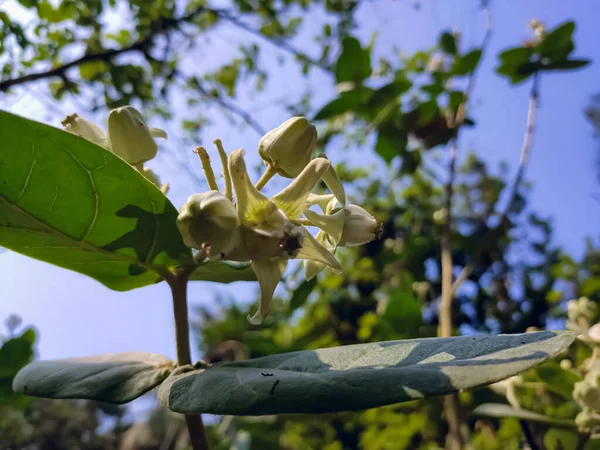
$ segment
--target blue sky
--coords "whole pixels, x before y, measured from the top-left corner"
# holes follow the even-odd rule
[[[574,2],[538,1],[492,2],[496,29],[478,76],[471,112],[477,119],[477,127],[461,134],[460,155],[474,150],[493,164],[506,159],[513,171],[516,167],[525,130],[529,85],[513,87],[493,73],[495,55],[502,49],[516,45],[528,36],[526,25],[534,17],[552,26],[571,18],[577,23],[575,38],[577,55],[592,59],[593,65],[574,73],[542,76],[540,107],[533,151],[527,174],[534,186],[530,203],[535,210],[554,218],[556,242],[577,255],[582,253],[585,236],[599,237],[600,205],[592,196],[600,187],[596,180],[595,158],[599,150],[583,112],[591,96],[600,91],[600,50],[597,27],[600,3],[591,0]],[[163,284],[124,293],[110,291],[91,279],[5,251],[0,257],[3,286],[0,302],[0,319],[14,313],[21,315],[25,324],[33,324],[41,334],[37,352],[43,359],[137,350],[156,352],[175,357],[173,323],[168,287]],[[441,28],[460,28],[465,46],[478,46],[486,24],[476,1],[424,1],[421,10],[414,9],[411,2],[382,0],[378,2],[367,2],[361,7],[359,36],[365,43],[376,30],[379,34],[375,51],[387,55],[394,44],[407,54],[434,44]],[[308,85],[313,87],[315,109],[327,102],[335,92],[332,79],[315,71],[307,82],[296,75],[290,63],[274,71],[267,91],[253,97],[240,95],[239,104],[251,112],[266,129],[275,126],[288,117],[280,105],[283,98],[300,98]],[[0,107],[58,126],[63,115],[71,112],[71,105],[50,105],[37,95],[43,88],[34,86],[25,91],[17,103],[0,98]],[[229,151],[242,146],[251,156],[260,137],[250,129],[239,130],[218,114],[203,136],[207,143],[220,136]],[[217,293],[225,291],[241,301],[252,301],[258,287],[252,283],[240,283],[227,287],[206,283],[198,283],[190,288],[190,305],[211,304]],[[178,207],[191,192],[190,185],[169,162],[176,141],[171,141],[153,165],[173,186],[171,198]],[[247,38],[234,29],[226,28],[207,42],[199,58],[207,67],[232,53],[231,44]],[[342,155],[351,164],[364,164],[359,148]],[[266,60],[280,56],[279,50],[265,43]],[[331,155],[342,156],[341,149],[330,148]],[[326,18],[318,16],[312,26],[317,26]],[[193,67],[197,58],[186,63]]]

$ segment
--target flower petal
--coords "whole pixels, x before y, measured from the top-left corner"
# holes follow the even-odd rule
[[[277,208],[266,196],[256,189],[250,180],[244,159],[244,150],[238,149],[229,154],[228,164],[234,190],[238,217],[239,221],[244,225],[252,226],[263,223]]]
[[[268,313],[270,308],[270,304],[275,290],[284,272],[287,265],[287,261],[280,258],[274,258],[267,261],[252,261],[252,267],[257,277],[260,287],[260,301],[258,309],[252,317],[248,316],[249,322],[254,325],[260,325]]]
[[[289,219],[298,219],[301,215],[305,208],[305,204],[309,195],[323,175],[330,166],[330,162],[326,159],[322,158],[316,158],[310,162],[302,172],[288,186],[272,198],[273,202],[284,212]]]
[[[307,199],[306,204],[306,209],[316,204],[320,207],[323,212],[326,212],[326,208],[330,201],[334,198],[334,194],[318,194],[310,193]]]
[[[329,189],[335,196],[341,205],[344,206],[346,202],[346,197],[344,188],[342,182],[338,176],[333,166],[329,166],[331,167],[323,174],[322,178],[325,183]],[[327,159],[323,153],[318,157]]]
[[[305,277],[307,281],[313,278],[324,269],[326,268],[326,264],[312,260],[304,260],[305,273]],[[332,253],[335,253],[336,247],[334,243],[332,238],[328,234],[321,230],[317,234],[316,238],[317,242],[321,243],[328,250]]]
[[[150,133],[152,137],[157,138],[167,139],[167,132],[161,129],[155,128],[150,128]]]
[[[312,260],[326,264],[335,270],[341,270],[341,266],[333,254],[317,241],[310,233],[306,233],[304,237],[302,247],[295,258]]]
[[[308,209],[303,212],[304,214],[309,221],[315,226],[319,228],[331,236],[336,244],[340,241],[344,228],[344,220],[346,215],[347,215],[345,210],[341,210],[336,213],[331,215],[319,214]]]

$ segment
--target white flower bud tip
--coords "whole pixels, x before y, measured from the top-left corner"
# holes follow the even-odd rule
[[[66,131],[79,136],[102,147],[107,148],[108,144],[106,135],[102,129],[90,121],[80,117],[74,113],[74,114],[67,116],[61,123]]]

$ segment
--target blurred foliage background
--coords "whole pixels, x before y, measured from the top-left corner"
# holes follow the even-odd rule
[[[353,197],[385,224],[381,240],[337,254],[346,270],[341,274],[328,273],[306,282],[299,266],[288,273],[265,326],[253,327],[247,323],[248,308],[225,295],[217,299],[218,305],[198,309],[195,340],[208,362],[252,358],[282,352],[384,340],[437,336],[444,307],[453,333],[518,333],[533,329],[564,327],[568,300],[584,298],[568,307],[570,325],[588,337],[576,343],[562,361],[553,361],[510,381],[460,395],[461,420],[468,430],[469,449],[547,448],[551,449],[600,448],[591,437],[599,421],[591,402],[573,394],[575,386],[595,370],[596,342],[590,330],[598,319],[595,305],[600,299],[600,248],[596,239],[588,238],[584,257],[575,258],[554,242],[552,221],[528,205],[530,188],[525,173],[534,134],[541,79],[552,72],[571,72],[590,63],[574,49],[575,22],[566,21],[551,29],[534,20],[525,40],[495,55],[497,73],[509,85],[526,84],[530,90],[527,123],[518,171],[513,177],[506,166],[492,167],[476,152],[457,156],[463,128],[476,127],[478,119],[470,105],[479,66],[493,32],[493,5],[482,1],[479,14],[486,30],[479,45],[466,46],[459,30],[440,30],[436,45],[410,54],[393,51],[394,58],[374,58],[375,38],[363,43],[354,34],[356,14],[364,0],[236,0],[225,2],[158,0],[18,0],[11,9],[0,4],[0,95],[10,98],[32,82],[41,83],[53,100],[76,106],[81,114],[132,104],[181,131],[175,137],[181,152],[170,155],[192,186],[199,184],[185,154],[217,113],[264,134],[264,130],[255,117],[238,106],[237,99],[268,91],[269,81],[278,64],[262,57],[265,47],[274,46],[293,59],[293,70],[310,80],[317,74],[335,80],[337,94],[331,99],[313,99],[310,88],[299,101],[283,101],[290,114],[306,115],[320,127],[319,152],[350,145],[363,149],[360,164],[340,163],[337,169]],[[9,386],[16,371],[35,357],[36,332],[9,317],[0,352],[0,449],[184,449],[189,445],[181,417],[156,408],[145,421],[132,422],[123,408],[94,403],[32,399],[13,394]],[[435,449],[449,446],[447,416],[440,399],[436,398],[366,411],[314,416],[216,417],[208,419],[212,449]],[[232,57],[225,61],[195,61],[202,48],[218,38],[223,26],[260,39],[231,49]],[[600,135],[600,103],[593,97],[585,114]],[[476,413],[483,403],[505,404],[509,408],[496,414]],[[314,15],[328,19],[322,27],[309,26]],[[451,298],[442,299],[442,285],[452,282]],[[520,409],[540,414],[527,421],[516,413]],[[443,259],[449,257],[451,271],[444,281]]]

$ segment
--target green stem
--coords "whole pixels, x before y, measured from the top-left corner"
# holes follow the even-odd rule
[[[191,364],[191,356],[189,334],[189,327],[187,303],[187,285],[190,273],[184,272],[177,275],[174,274],[167,280],[171,288],[173,301],[177,354],[177,361],[180,366]],[[208,450],[208,445],[201,415],[195,414],[185,416],[186,422],[188,429],[193,450]]]
[[[269,164],[268,163],[267,168],[255,186],[257,190],[261,190],[267,183],[276,173],[276,171],[273,167],[273,166]]]

